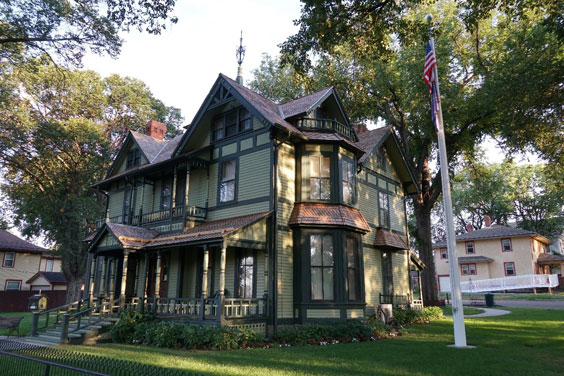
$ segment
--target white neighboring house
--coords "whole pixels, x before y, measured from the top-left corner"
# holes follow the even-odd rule
[[[461,282],[535,274],[551,274],[551,269],[564,264],[564,256],[547,254],[548,246],[553,243],[545,237],[534,232],[518,228],[495,225],[491,225],[491,219],[485,216],[486,227],[474,231],[470,225],[465,234],[456,236],[456,248]],[[446,243],[433,244],[435,267],[439,291],[450,291],[450,283],[449,260]]]

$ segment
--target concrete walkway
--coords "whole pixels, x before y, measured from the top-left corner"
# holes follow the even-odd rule
[[[469,315],[464,315],[465,318],[469,318],[490,317],[500,316],[504,315],[509,314],[512,312],[506,310],[489,308],[478,307],[476,308],[481,309],[485,311],[485,312],[479,314]]]
[[[515,308],[530,308],[553,309],[560,309],[564,310],[564,300],[560,299],[546,300],[535,300],[513,299],[495,299],[494,297],[495,305],[500,306]]]

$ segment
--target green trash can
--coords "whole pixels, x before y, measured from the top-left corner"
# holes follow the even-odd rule
[[[490,293],[486,294],[485,295],[485,301],[486,307],[493,307],[494,305],[494,295]]]

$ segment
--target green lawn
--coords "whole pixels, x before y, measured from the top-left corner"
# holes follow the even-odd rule
[[[24,316],[19,326],[19,330],[20,336],[25,336],[29,335],[31,331],[32,321],[32,312],[12,312],[8,313],[0,313],[0,316],[10,317],[19,316]],[[0,335],[8,335],[8,329],[0,329]],[[17,335],[17,332],[14,332],[9,335]]]
[[[468,307],[464,306],[466,307],[463,307],[464,315],[473,315],[480,314],[485,312],[484,310],[479,308]],[[443,312],[445,315],[452,316],[452,306],[450,305],[446,305],[448,306],[443,307]]]
[[[465,319],[468,343],[477,347],[473,349],[454,349],[446,346],[453,343],[452,319],[443,319],[424,326],[412,326],[407,329],[409,333],[400,338],[363,343],[321,346],[225,351],[192,351],[155,348],[151,347],[113,344],[92,346],[65,346],[66,349],[168,367],[194,371],[208,375],[243,375],[247,376],[309,375],[512,375],[561,375],[564,368],[564,311],[558,310],[523,309],[511,308],[512,314],[495,317]]]

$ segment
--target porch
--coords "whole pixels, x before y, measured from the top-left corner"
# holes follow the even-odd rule
[[[115,224],[105,224],[108,234],[99,236],[98,245],[93,248],[89,258],[88,281],[84,294],[91,306],[102,301],[118,301],[119,310],[130,308],[143,312],[151,313],[162,319],[180,320],[209,325],[224,325],[265,324],[268,313],[268,256],[265,239],[267,212],[255,215],[205,223],[187,231],[175,234],[158,235],[154,230]],[[111,235],[115,241],[103,241]]]

